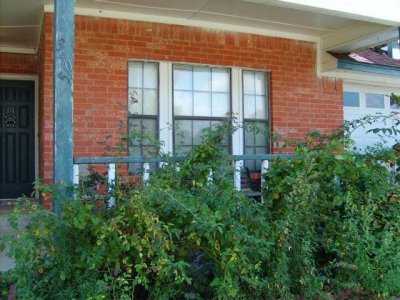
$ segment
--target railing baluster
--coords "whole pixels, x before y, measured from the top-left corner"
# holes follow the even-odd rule
[[[108,166],[108,183],[109,187],[108,191],[110,195],[112,194],[114,188],[116,176],[116,169],[115,164],[110,163]],[[110,196],[109,200],[108,201],[108,207],[113,207],[115,204],[115,198],[114,196]]]
[[[213,171],[210,167],[209,172],[209,174],[207,178],[207,184],[212,184],[213,182]]]
[[[243,165],[243,161],[241,160],[236,160],[238,161],[234,161],[234,169],[235,167],[234,174],[234,185],[237,191],[240,191],[241,189],[241,169]]]
[[[77,187],[79,186],[79,164],[73,164],[73,185],[75,189],[74,190],[74,199],[78,199]]]
[[[79,185],[79,166],[78,164],[74,164],[73,167],[73,184],[74,186]]]
[[[143,182],[147,182],[149,181],[150,173],[150,168],[149,163],[143,163]]]
[[[261,183],[263,188],[266,183],[266,182],[263,175],[268,171],[269,165],[269,160],[262,160],[261,165]]]
[[[263,189],[266,185],[266,181],[264,177],[264,174],[268,171],[269,165],[269,160],[262,160],[261,163],[261,195]],[[263,203],[264,201],[263,196],[261,196],[261,202]]]

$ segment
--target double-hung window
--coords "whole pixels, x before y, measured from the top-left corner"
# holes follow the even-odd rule
[[[223,122],[231,111],[230,72],[229,68],[173,64],[173,110],[174,132],[174,155],[186,155],[193,147],[201,144],[202,139],[203,129],[212,127]],[[225,145],[229,149],[230,138],[226,138]]]
[[[245,155],[269,153],[269,125],[268,76],[266,72],[258,71],[243,70],[242,76],[243,78],[243,109],[244,131],[244,153]],[[249,168],[251,171],[260,170],[260,161],[254,161],[250,160],[245,162],[245,166]]]
[[[156,150],[152,141],[158,137],[159,95],[159,68],[158,63],[152,62],[129,62],[128,107],[128,129],[130,133],[136,132],[129,141],[128,150],[130,156],[150,157],[156,155]],[[142,170],[142,164],[129,164],[129,173],[134,174],[139,174]]]

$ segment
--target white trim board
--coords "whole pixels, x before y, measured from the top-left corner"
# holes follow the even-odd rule
[[[348,70],[341,70],[337,69],[330,71],[324,72],[319,75],[323,76],[334,77],[338,78],[343,79],[343,83],[344,82],[368,85],[368,86],[385,87],[396,89],[400,86],[400,77],[385,75],[375,74],[363,72],[359,72]]]
[[[0,52],[7,53],[27,54],[31,54],[32,55],[37,54],[35,50],[36,49],[30,48],[24,48],[16,47],[0,46]]]
[[[223,24],[214,22],[170,17],[152,15],[113,11],[76,7],[75,12],[76,15],[90,16],[107,18],[131,20],[160,23],[165,24],[171,24],[195,27],[199,27],[216,30],[255,34],[273,37],[277,37],[310,42],[316,42],[321,38],[314,36],[274,30],[262,29],[254,27],[229,24]],[[46,4],[44,7],[44,11],[54,13],[54,5],[50,4]]]

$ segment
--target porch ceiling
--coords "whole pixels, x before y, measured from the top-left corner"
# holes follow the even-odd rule
[[[332,7],[319,7],[305,4],[308,0],[76,0],[76,14],[143,20],[205,27],[254,33],[312,41],[323,41],[324,49],[340,51],[382,42],[382,39],[394,38],[398,32],[395,26],[400,25],[400,20],[391,18],[387,20],[379,16],[367,15],[363,10],[358,14],[354,12],[332,10]],[[42,18],[44,11],[53,11],[53,0],[0,0],[0,52],[11,52],[34,53],[38,47]],[[357,34],[354,34],[354,28],[358,28]],[[365,43],[361,42],[366,39],[370,39]]]

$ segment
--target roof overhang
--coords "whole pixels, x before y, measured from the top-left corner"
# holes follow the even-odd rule
[[[400,24],[400,15],[396,15],[400,8],[400,2],[396,0],[386,0],[385,5],[375,0],[251,0],[171,0],[167,1],[151,0],[76,0],[75,13],[79,15],[88,15],[113,18],[137,20],[202,27],[207,28],[250,33],[315,42],[318,47],[318,70],[320,74],[337,66],[336,60],[325,53],[329,51],[348,52],[380,44],[398,38],[398,28]],[[38,48],[42,21],[44,12],[53,12],[53,0],[0,0],[0,52],[35,53]]]

